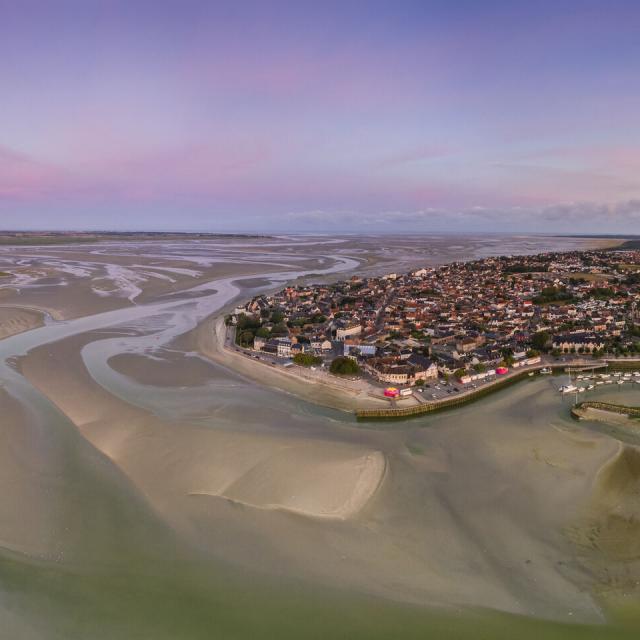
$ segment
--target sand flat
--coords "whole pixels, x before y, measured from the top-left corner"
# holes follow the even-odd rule
[[[470,604],[529,614],[560,618],[600,619],[584,585],[568,570],[559,570],[557,563],[568,556],[570,546],[561,534],[572,507],[588,495],[591,475],[610,455],[609,440],[590,434],[593,446],[575,446],[576,435],[544,426],[509,422],[509,412],[532,400],[525,385],[495,398],[496,409],[505,415],[504,422],[471,424],[469,416],[479,405],[437,418],[435,429],[412,429],[412,439],[425,452],[420,456],[407,456],[403,428],[390,433],[356,430],[346,443],[329,431],[324,439],[303,436],[288,437],[278,428],[270,435],[163,420],[109,394],[89,377],[80,354],[83,345],[109,333],[79,335],[35,350],[20,362],[24,375],[72,419],[81,433],[120,468],[153,508],[169,525],[228,561],[270,573],[310,577],[323,583],[422,604]]]
[[[0,339],[39,327],[44,325],[43,314],[36,310],[17,307],[0,306]]]
[[[385,465],[382,454],[370,448],[342,443],[269,437],[169,424],[108,394],[90,378],[79,354],[82,344],[94,338],[88,334],[38,348],[21,361],[21,368],[25,376],[58,406],[90,441],[113,460],[152,501],[166,502],[167,497],[182,503],[177,509],[188,509],[188,495],[203,494],[224,497],[255,507],[286,509],[311,516],[345,518],[356,514],[376,491],[384,475]]]

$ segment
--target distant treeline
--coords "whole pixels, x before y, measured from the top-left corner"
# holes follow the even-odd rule
[[[269,239],[273,236],[252,234],[212,233],[166,232],[154,232],[150,231],[136,232],[103,231],[91,232],[72,231],[48,232],[0,231],[0,245],[10,245],[31,246],[64,244],[91,243],[111,240],[126,241],[159,240],[198,240],[235,238],[248,239]]]

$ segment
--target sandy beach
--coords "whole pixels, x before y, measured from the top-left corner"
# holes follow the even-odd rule
[[[300,371],[287,371],[281,367],[273,367],[261,362],[257,363],[251,360],[245,355],[225,347],[226,328],[222,317],[212,317],[201,324],[195,332],[195,346],[199,353],[252,379],[328,407],[350,411],[359,408],[378,406],[382,408],[388,406],[388,401],[371,396],[367,385],[360,384],[356,381],[335,379],[330,381],[327,376],[313,378]]]

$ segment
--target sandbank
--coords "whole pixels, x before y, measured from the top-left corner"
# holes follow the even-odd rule
[[[79,354],[82,344],[95,338],[90,333],[38,348],[21,360],[20,366],[24,375],[68,416],[88,440],[112,459],[157,506],[172,502],[171,510],[188,510],[189,495],[210,495],[261,508],[278,508],[314,517],[348,518],[356,514],[376,491],[384,476],[385,462],[381,453],[369,448],[345,443],[260,436],[167,423],[110,395],[90,378]]]
[[[17,307],[0,306],[0,339],[39,327],[44,325],[43,314],[36,310]]]

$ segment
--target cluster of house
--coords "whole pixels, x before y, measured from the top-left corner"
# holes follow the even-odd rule
[[[257,320],[263,330],[254,339],[252,347],[284,358],[307,352],[327,359],[339,355],[356,358],[366,372],[384,383],[413,384],[461,371],[470,377],[490,370],[501,363],[512,366],[533,357],[532,348],[560,353],[597,353],[607,350],[633,348],[638,315],[637,304],[640,297],[640,252],[633,251],[577,251],[512,257],[497,257],[416,270],[410,273],[351,279],[333,284],[288,287],[275,294],[256,297],[232,315],[233,323],[243,314]]]

